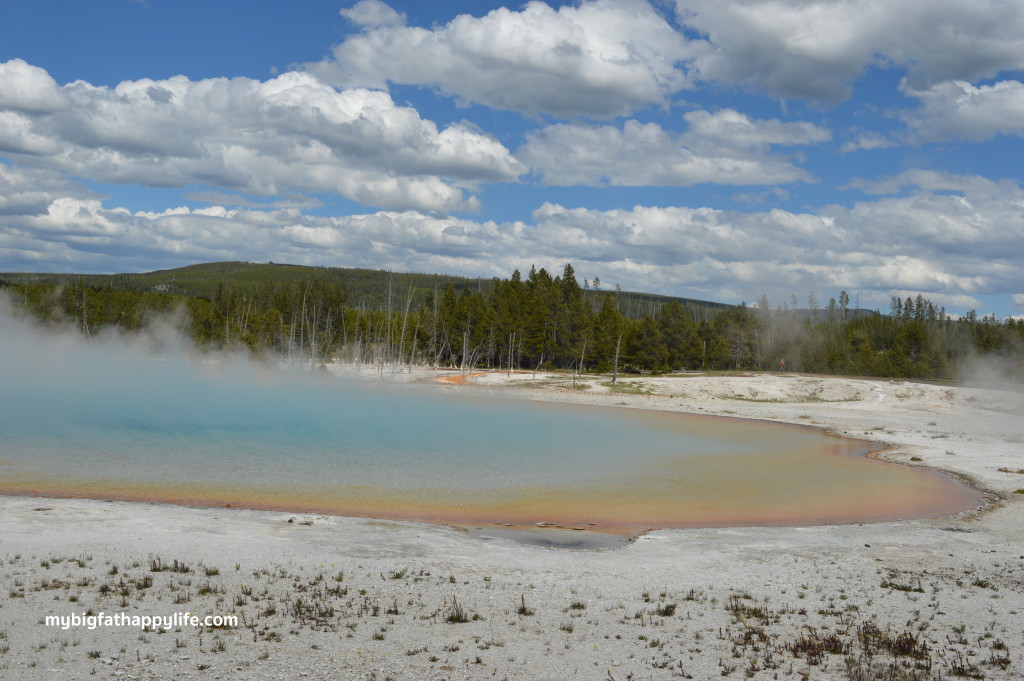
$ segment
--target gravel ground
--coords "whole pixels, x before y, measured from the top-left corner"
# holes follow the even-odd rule
[[[493,395],[705,413],[821,426],[835,432],[890,443],[885,458],[952,472],[991,494],[987,507],[953,517],[843,526],[658,530],[620,548],[589,551],[542,548],[439,526],[381,520],[81,500],[0,497],[0,679],[524,679],[873,679],[1024,678],[1024,491],[1024,402],[1020,393],[1003,390],[785,374],[699,375],[573,382],[564,376],[490,373],[437,389]],[[135,626],[47,626],[46,616],[99,615],[233,615],[239,623],[222,627],[176,622],[168,628]],[[433,380],[433,373],[416,371],[404,379]]]

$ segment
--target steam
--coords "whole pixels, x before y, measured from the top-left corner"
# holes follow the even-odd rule
[[[544,409],[516,400],[461,400],[431,386],[395,385],[338,377],[325,372],[286,370],[271,362],[261,362],[242,354],[203,355],[187,343],[180,332],[180,320],[171,317],[155,323],[139,336],[110,332],[85,337],[72,325],[42,326],[13,311],[7,301],[0,302],[0,371],[5,389],[0,392],[0,458],[28,465],[32,455],[55,471],[74,470],[91,476],[90,462],[101,462],[128,480],[135,471],[143,479],[157,462],[179,481],[214,479],[233,480],[242,475],[272,480],[353,482],[357,484],[448,487],[456,479],[481,486],[502,486],[501,480],[515,478],[523,484],[542,484],[552,476],[587,477],[630,450],[635,434],[603,415],[568,409]],[[590,451],[592,470],[581,468],[575,457],[550,458],[550,451]],[[481,468],[467,476],[466,461],[475,458]],[[536,457],[530,465],[510,452]],[[656,447],[659,435],[648,439]]]
[[[971,386],[985,388],[1008,388],[1017,383],[1023,378],[1017,375],[1017,367],[1012,356],[992,355],[985,356],[974,354],[969,357],[960,361],[957,368],[958,379]]]

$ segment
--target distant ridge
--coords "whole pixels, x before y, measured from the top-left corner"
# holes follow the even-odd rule
[[[53,273],[0,273],[0,279],[12,284],[33,282],[63,284],[79,282],[98,288],[110,287],[124,290],[164,292],[211,299],[222,286],[240,292],[253,290],[267,283],[316,280],[333,283],[343,283],[348,293],[348,305],[376,310],[385,305],[389,282],[393,296],[404,299],[412,286],[414,305],[422,305],[429,291],[444,289],[449,283],[458,291],[467,290],[480,293],[491,289],[495,279],[467,277],[443,274],[402,273],[360,268],[329,267],[235,261],[224,261],[191,265],[178,268],[141,273],[95,274]],[[700,308],[710,312],[732,308],[731,304],[643,292],[589,289],[584,291],[585,297],[596,305],[604,294],[609,292],[620,297],[621,306],[626,317],[636,318],[656,312],[663,305],[674,300],[689,308]],[[525,280],[526,271],[520,270]]]

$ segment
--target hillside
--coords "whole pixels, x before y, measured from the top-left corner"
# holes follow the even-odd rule
[[[494,279],[472,278],[443,274],[399,273],[380,270],[334,267],[316,267],[285,264],[230,261],[191,265],[179,268],[142,273],[96,274],[24,273],[0,273],[0,280],[13,284],[22,283],[74,284],[80,282],[85,286],[143,292],[179,294],[192,297],[213,298],[221,287],[243,294],[253,292],[265,284],[310,281],[344,285],[349,305],[366,309],[382,309],[386,307],[389,286],[393,302],[401,299],[403,306],[411,286],[413,290],[412,305],[414,309],[423,305],[430,291],[441,291],[450,283],[457,292],[486,293],[493,289]],[[689,308],[696,307],[708,314],[734,306],[723,303],[639,292],[617,291],[624,316],[636,318],[656,313],[663,304],[674,301]],[[583,295],[596,307],[603,291],[585,290]]]
[[[657,373],[680,370],[748,370],[785,368],[791,371],[869,376],[955,379],[975,374],[980,368],[1006,382],[1024,378],[1024,323],[971,313],[957,319],[921,296],[892,301],[891,314],[849,308],[846,295],[810,309],[770,305],[766,297],[751,307],[616,290],[600,291],[581,287],[570,264],[559,274],[531,268],[525,276],[517,270],[507,279],[485,279],[353,269],[228,262],[146,273],[105,275],[37,274],[0,275],[15,307],[46,323],[75,326],[86,337],[105,332],[145,333],[155,320],[170,321],[203,352],[237,347],[290,362],[371,364],[378,367],[424,365],[464,368],[568,369],[574,372]]]

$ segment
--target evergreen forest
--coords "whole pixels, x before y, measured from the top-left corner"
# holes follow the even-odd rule
[[[954,318],[921,296],[892,300],[886,312],[852,308],[846,291],[821,303],[814,294],[773,304],[768,298],[737,306],[602,288],[600,281],[579,283],[570,263],[558,275],[532,267],[524,277],[517,269],[509,278],[488,280],[356,270],[244,263],[213,263],[144,274],[94,275],[1,274],[0,285],[16,310],[48,325],[73,324],[87,338],[108,333],[136,333],[160,323],[164,333],[175,333],[205,351],[243,349],[255,355],[314,365],[337,362],[396,368],[414,365],[451,368],[626,373],[661,373],[690,370],[777,370],[783,360],[788,371],[883,377],[958,379],[980,361],[1004,381],[1024,381],[1024,321],[969,314]]]

